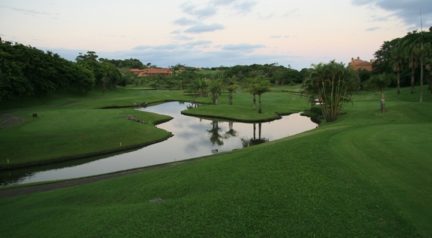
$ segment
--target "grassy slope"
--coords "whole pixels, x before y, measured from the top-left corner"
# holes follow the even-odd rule
[[[62,159],[67,156],[77,156],[89,153],[117,149],[149,143],[169,137],[169,133],[154,127],[156,123],[169,119],[165,116],[128,109],[96,109],[105,106],[122,106],[153,102],[162,100],[179,99],[188,100],[180,91],[162,91],[120,89],[106,94],[95,92],[85,97],[66,96],[28,101],[24,103],[10,103],[6,105],[1,105],[0,114],[7,114],[22,118],[26,121],[22,124],[1,129],[0,138],[0,167],[4,167],[35,163],[42,163],[48,160]],[[127,120],[128,115],[133,115],[146,122],[142,124]],[[39,117],[33,120],[31,116],[33,112],[37,112]]]
[[[431,96],[427,96],[427,102],[421,105],[414,102],[414,97],[405,93],[398,99],[389,99],[388,112],[382,114],[377,112],[378,104],[377,97],[370,94],[357,96],[355,104],[346,106],[347,114],[336,123],[322,125],[319,129],[293,137],[213,157],[148,170],[144,172],[81,186],[16,198],[0,199],[0,210],[3,217],[0,221],[0,233],[8,237],[134,237],[138,236],[153,237],[270,237],[401,237],[432,236],[432,164],[430,153],[432,127],[430,122],[432,117]]]

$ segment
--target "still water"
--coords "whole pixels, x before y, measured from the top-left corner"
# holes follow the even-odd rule
[[[169,102],[140,109],[139,110],[172,116],[173,119],[156,127],[172,132],[173,136],[162,142],[132,151],[106,157],[85,160],[23,170],[0,172],[0,185],[20,184],[67,179],[90,176],[136,168],[179,161],[212,154],[228,151],[293,135],[316,128],[317,124],[313,123],[309,118],[296,113],[271,122],[261,123],[245,123],[206,119],[182,115],[181,112],[191,106],[191,103]]]

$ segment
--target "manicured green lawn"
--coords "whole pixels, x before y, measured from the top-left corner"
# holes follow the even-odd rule
[[[169,117],[150,113],[142,112],[128,108],[124,109],[97,109],[106,106],[123,106],[177,99],[184,100],[191,99],[179,91],[164,91],[120,89],[106,93],[94,92],[84,97],[76,96],[60,96],[42,99],[27,100],[0,105],[0,120],[5,121],[11,121],[10,117],[19,119],[19,123],[2,123],[0,138],[0,167],[6,168],[11,167],[45,163],[55,160],[62,160],[72,157],[78,157],[89,154],[103,152],[120,150],[150,143],[169,137],[170,133],[155,127],[154,125],[163,121],[169,120]],[[145,122],[141,124],[127,119],[129,114]],[[32,118],[33,111],[38,114],[38,118]]]
[[[158,129],[154,125],[159,122],[169,119],[165,116],[138,111],[128,108],[124,109],[98,109],[104,107],[117,106],[140,105],[144,103],[152,103],[167,100],[179,100],[208,102],[208,98],[200,98],[194,99],[181,91],[151,90],[136,88],[126,88],[104,93],[100,92],[94,92],[84,97],[74,96],[62,96],[11,103],[0,105],[0,120],[11,116],[22,119],[21,123],[8,125],[0,131],[0,168],[7,168],[37,164],[41,164],[110,151],[116,151],[147,144],[161,140],[170,136],[168,132]],[[207,105],[191,112],[205,115],[216,116],[224,115],[239,120],[267,120],[276,118],[279,113],[290,113],[299,111],[305,108],[306,102],[300,97],[281,92],[268,93],[263,96],[264,114],[258,114],[252,104],[252,98],[250,94],[240,92],[234,97],[235,106],[226,106],[227,94],[221,97],[222,105],[217,106]],[[128,115],[132,115],[144,121],[144,125],[127,120]],[[38,119],[31,118],[33,111],[38,113]]]
[[[252,95],[246,92],[239,92],[234,95],[233,105],[228,105],[228,94],[223,94],[220,98],[220,103],[217,105],[203,105],[197,108],[190,109],[184,113],[198,116],[202,115],[214,117],[218,117],[238,120],[243,121],[263,121],[277,119],[280,114],[286,114],[303,111],[308,108],[308,104],[306,98],[296,94],[287,93],[280,90],[274,89],[274,91],[266,93],[262,95],[262,113],[258,115],[256,107],[254,107],[253,102]]]
[[[318,129],[292,137],[216,156],[151,169],[138,173],[85,185],[13,198],[0,198],[0,234],[5,237],[432,237],[432,159],[430,151],[432,144],[432,97],[428,93],[425,104],[416,103],[417,95],[410,95],[405,89],[402,96],[396,97],[393,90],[388,92],[388,111],[383,114],[378,112],[378,96],[371,93],[357,95],[353,104],[346,104],[346,113],[335,123],[324,123]]]

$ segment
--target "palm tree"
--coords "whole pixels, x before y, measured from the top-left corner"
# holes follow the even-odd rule
[[[396,39],[397,42],[394,48],[392,48],[391,53],[391,60],[393,68],[393,70],[396,74],[397,75],[396,79],[397,83],[397,94],[400,94],[400,79],[402,68],[402,67],[404,56],[403,48],[401,46],[402,40],[400,39]]]
[[[262,104],[261,97],[264,93],[269,91],[271,85],[269,81],[263,78],[259,77],[255,78],[249,82],[249,92],[253,95],[254,99],[254,103],[256,106],[256,96],[258,96],[258,113],[262,113]]]
[[[411,86],[411,93],[414,93],[415,83],[415,73],[418,66],[419,62],[418,63],[421,53],[421,47],[420,47],[418,34],[414,31],[413,33],[408,33],[408,34],[404,39],[403,45],[405,57],[409,59],[409,63],[408,65],[411,70],[411,78],[410,82]]]
[[[255,78],[251,78],[247,80],[247,91],[252,94],[253,98],[253,104],[256,109],[256,95],[255,90],[256,92],[255,86],[256,88],[256,83],[257,79]]]
[[[428,73],[429,71],[429,90],[432,94],[432,43],[430,42],[429,42],[424,45],[425,55],[425,68]]]
[[[233,95],[237,89],[238,87],[238,86],[233,78],[230,78],[227,83],[226,90],[227,88],[228,93],[228,97],[229,105],[232,105],[233,103]]]
[[[190,86],[193,93],[197,94],[202,97],[205,96],[206,96],[208,87],[207,83],[205,79],[197,78],[192,82]]]
[[[331,63],[314,65],[309,78],[303,86],[304,92],[319,100],[323,116],[328,122],[336,120],[342,109],[343,102],[350,100],[352,91],[356,88],[355,79],[355,75],[352,71],[348,69],[342,64],[331,61]]]
[[[380,98],[380,111],[383,113],[385,110],[385,100],[384,89],[388,86],[390,85],[392,79],[390,75],[383,73],[384,74],[375,75],[370,78],[368,82],[368,86],[371,88],[379,89],[381,97]]]
[[[215,80],[211,80],[208,85],[208,89],[210,93],[212,101],[213,104],[217,104],[219,96],[221,95],[222,91],[222,82],[219,80],[213,79]]]

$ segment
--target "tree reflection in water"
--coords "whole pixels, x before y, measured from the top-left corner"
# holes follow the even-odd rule
[[[241,138],[243,147],[247,147],[264,143],[269,141],[269,139],[267,138],[262,138],[262,123],[258,123],[258,137],[256,135],[256,125],[257,123],[253,123],[253,137],[249,139],[243,138],[242,139]]]
[[[229,129],[225,134],[224,139],[226,139],[230,137],[236,137],[238,133],[237,133],[236,129],[235,131],[233,127],[234,123],[235,122],[230,121],[229,123],[228,121]]]
[[[221,129],[219,127],[219,122],[216,120],[212,120],[211,124],[212,126],[213,127],[209,130],[208,131],[210,134],[210,140],[213,145],[217,145],[219,146],[224,144],[222,139],[222,135],[219,133]]]

